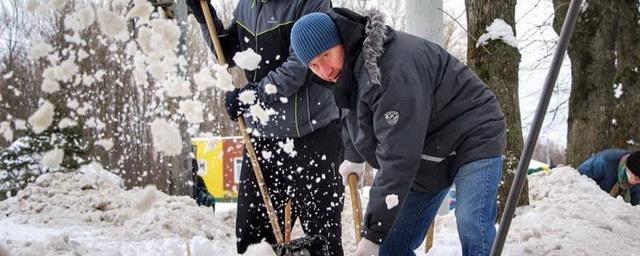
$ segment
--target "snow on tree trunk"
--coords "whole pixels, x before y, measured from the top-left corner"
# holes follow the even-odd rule
[[[581,10],[568,50],[572,65],[572,84],[569,105],[567,162],[576,167],[594,153],[607,148],[640,148],[640,119],[637,112],[640,107],[640,51],[636,48],[640,43],[640,13],[637,1],[589,1]],[[570,0],[553,0],[555,11],[554,28],[559,34]]]
[[[511,27],[515,37],[515,0],[503,1],[496,1],[482,0],[478,1],[466,0],[466,5],[468,25],[468,51],[467,56],[468,64],[491,89],[495,94],[506,117],[507,127],[507,137],[506,158],[504,163],[502,181],[499,191],[499,217],[501,215],[513,181],[523,146],[523,138],[521,128],[521,121],[518,96],[518,70],[521,56],[518,49],[505,40],[505,36],[499,37],[491,35],[495,29],[493,25],[499,19]],[[526,183],[519,199],[519,205],[528,205],[528,190]],[[503,38],[491,40],[482,45],[476,41],[483,36],[491,38]],[[501,32],[506,29],[496,29]]]

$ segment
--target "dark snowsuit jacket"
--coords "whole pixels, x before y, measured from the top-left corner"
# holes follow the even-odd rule
[[[244,51],[250,48],[262,57],[258,69],[245,72],[247,79],[257,85],[257,92],[260,102],[264,103],[266,109],[273,108],[278,114],[272,117],[267,124],[262,124],[249,115],[245,115],[245,119],[249,128],[257,128],[262,136],[299,138],[305,136],[339,118],[339,113],[330,91],[312,82],[309,78],[307,67],[298,60],[290,46],[290,31],[295,21],[302,16],[312,12],[325,11],[330,8],[331,2],[326,0],[240,0],[233,14],[234,18],[228,28],[224,29],[222,24],[216,15],[214,19],[227,63],[234,65],[233,56],[238,52]],[[204,17],[195,16],[200,24],[204,39],[212,51],[214,50]],[[277,94],[269,94],[264,91],[267,84],[274,84],[277,88]]]
[[[589,177],[595,181],[601,189],[609,194],[613,187],[618,181],[618,177],[617,175],[619,162],[623,156],[632,153],[633,151],[618,149],[608,149],[595,154],[584,162],[577,168],[580,173]],[[636,185],[630,188],[631,198],[631,204],[636,205],[640,204],[640,185]]]
[[[374,242],[382,241],[391,227],[409,189],[420,191],[439,191],[450,186],[459,167],[472,161],[502,155],[505,147],[505,118],[495,96],[474,72],[435,43],[401,32],[395,31],[384,24],[384,16],[378,12],[373,12],[364,17],[345,9],[334,8],[328,12],[337,25],[346,53],[346,63],[341,76],[334,89],[337,105],[350,109],[346,122],[348,129],[342,134],[346,136],[345,158],[354,162],[366,161],[379,170],[370,192],[370,200],[365,214],[363,236]],[[400,200],[398,208],[386,209],[385,196],[396,194]]]

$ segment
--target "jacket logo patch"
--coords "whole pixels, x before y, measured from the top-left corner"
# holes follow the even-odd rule
[[[396,111],[389,111],[384,114],[384,117],[387,123],[391,126],[395,126],[397,123],[399,119],[399,113]]]

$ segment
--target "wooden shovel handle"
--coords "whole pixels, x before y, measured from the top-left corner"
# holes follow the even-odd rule
[[[362,218],[362,214],[360,197],[358,191],[358,178],[357,174],[353,173],[348,175],[348,181],[351,198],[353,213],[354,225],[356,241],[357,242],[361,241]]]

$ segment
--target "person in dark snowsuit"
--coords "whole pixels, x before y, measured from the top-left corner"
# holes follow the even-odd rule
[[[635,151],[619,149],[607,149],[594,155],[581,164],[577,169],[581,174],[589,177],[595,181],[600,188],[614,197],[621,196],[625,201],[634,205],[640,204],[640,168],[640,151]]]
[[[340,136],[339,112],[331,91],[309,80],[309,71],[298,59],[290,48],[290,32],[294,22],[307,13],[327,10],[331,4],[329,0],[240,0],[237,5],[230,26],[225,29],[215,13],[214,9],[210,6],[227,62],[233,66],[235,53],[251,49],[262,57],[258,69],[244,73],[250,82],[242,88],[227,93],[225,97],[225,108],[233,121],[243,114],[248,126],[254,131],[253,141],[271,198],[283,227],[283,208],[289,199],[293,200],[293,220],[299,217],[302,228],[307,235],[321,235],[327,238],[331,255],[342,255],[341,232],[341,212],[343,208],[343,188],[337,168],[341,161],[343,149]],[[243,254],[249,245],[261,242],[265,238],[272,244],[276,243],[248,156],[245,153],[240,178],[236,226],[237,252]],[[276,113],[268,123],[261,123],[246,112],[249,107],[239,101],[238,94],[248,90],[254,90],[263,109],[273,109]],[[188,5],[202,28],[203,36],[212,51],[213,47],[199,1],[187,0]],[[292,139],[295,152],[290,154],[284,151],[282,146]],[[277,93],[270,94],[266,88],[273,85],[277,88]]]
[[[292,46],[299,59],[313,71],[317,80],[324,80],[327,87],[332,85],[337,105],[348,110],[345,144],[345,159],[354,163],[367,162],[379,170],[370,191],[362,232],[363,239],[359,242],[356,255],[410,255],[424,240],[427,230],[451,185],[455,182],[457,203],[456,214],[458,230],[462,245],[463,255],[489,255],[495,235],[495,224],[497,213],[497,190],[501,179],[506,128],[505,117],[495,96],[487,86],[476,74],[441,47],[427,40],[394,30],[384,24],[384,15],[374,11],[362,16],[346,9],[335,8],[325,13],[308,14],[297,21],[292,30]]]

